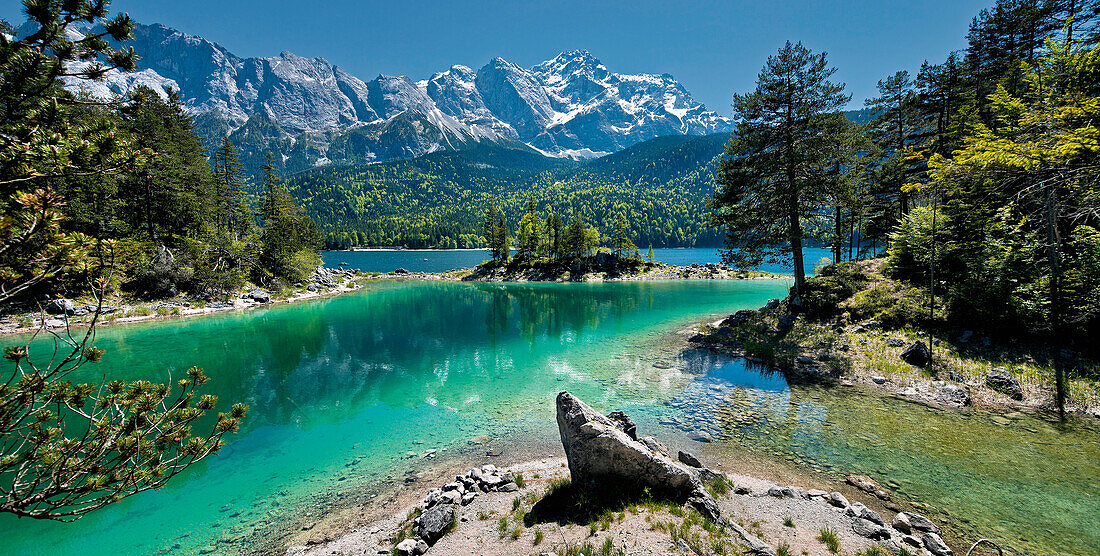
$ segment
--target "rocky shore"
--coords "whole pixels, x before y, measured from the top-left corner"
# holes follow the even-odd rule
[[[996,345],[988,338],[965,329],[951,338],[934,338],[930,352],[927,332],[909,329],[888,329],[877,321],[847,322],[844,318],[828,321],[815,321],[790,306],[789,300],[773,299],[757,310],[740,310],[724,318],[710,323],[688,339],[692,345],[743,359],[780,373],[793,382],[822,382],[846,385],[861,384],[916,403],[957,409],[974,406],[990,407],[1007,411],[1030,410],[1051,411],[1053,402],[1047,373],[1032,355]],[[1100,417],[1100,397],[1083,388],[1085,395],[1072,400],[1068,409],[1079,414]]]
[[[541,459],[499,469],[492,465],[474,468],[429,491],[415,503],[324,544],[289,547],[287,556],[346,554],[449,555],[483,554],[524,555],[608,554],[614,555],[751,553],[765,555],[788,554],[917,554],[947,556],[955,553],[941,537],[937,525],[920,514],[889,509],[889,493],[865,476],[849,477],[848,483],[865,496],[866,502],[852,501],[841,492],[790,485],[705,467],[695,456],[681,451],[674,458],[658,439],[639,435],[629,416],[617,411],[604,417],[565,391],[557,399],[557,421],[566,457]]]
[[[786,275],[756,271],[738,271],[717,263],[695,264],[683,266],[669,265],[662,263],[649,263],[636,269],[593,270],[576,273],[558,269],[552,271],[530,268],[470,268],[436,273],[412,272],[400,268],[390,273],[375,273],[370,277],[379,279],[432,280],[482,282],[597,282],[663,280],[745,280],[790,278]]]
[[[357,290],[361,287],[357,282],[360,277],[355,271],[321,267],[311,275],[308,281],[298,285],[286,295],[277,298],[272,292],[254,286],[240,291],[236,297],[227,301],[205,301],[180,298],[148,302],[136,301],[130,302],[116,301],[99,306],[91,300],[54,299],[47,302],[41,307],[6,310],[0,318],[0,335],[25,334],[45,329],[50,330],[78,329],[88,326],[97,309],[101,312],[96,323],[97,327],[170,318],[196,316],[228,311],[251,309],[284,303],[291,303],[333,296]]]

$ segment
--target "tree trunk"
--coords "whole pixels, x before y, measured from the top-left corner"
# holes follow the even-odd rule
[[[805,290],[805,274],[802,247],[798,197],[797,192],[793,192],[790,199],[788,209],[790,236],[795,275],[795,295],[801,297]]]
[[[842,225],[841,208],[838,203],[835,208],[835,236],[833,244],[833,250],[834,264],[840,263],[840,254],[842,246],[841,233],[842,235]]]
[[[1057,226],[1057,193],[1054,187],[1048,187],[1045,193],[1045,199],[1046,209],[1045,214],[1047,238],[1047,252],[1048,264],[1051,275],[1050,280],[1050,291],[1051,346],[1055,353],[1054,359],[1056,390],[1056,402],[1060,419],[1065,419],[1065,399],[1064,368],[1060,347],[1064,338],[1062,331],[1063,318],[1062,314],[1060,284],[1061,279],[1060,264],[1060,244]]]

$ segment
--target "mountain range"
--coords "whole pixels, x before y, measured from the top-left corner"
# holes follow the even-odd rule
[[[176,89],[210,147],[227,135],[239,148],[246,166],[257,167],[266,152],[274,152],[287,174],[329,164],[350,164],[410,158],[437,151],[460,150],[482,143],[534,150],[553,157],[590,158],[622,150],[641,141],[667,135],[699,135],[732,131],[733,123],[694,100],[686,89],[670,75],[613,73],[587,50],[564,52],[529,69],[496,57],[477,70],[457,64],[424,80],[380,75],[366,82],[322,58],[305,58],[286,51],[275,57],[241,58],[217,43],[158,24],[137,25],[129,44],[140,57],[138,72],[111,71],[102,83],[69,82],[70,88],[86,88],[98,96],[124,95],[139,85],[164,93]],[[26,23],[15,34],[33,32]]]

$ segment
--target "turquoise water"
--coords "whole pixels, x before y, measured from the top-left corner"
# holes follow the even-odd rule
[[[1,554],[193,554],[206,549],[226,554],[282,549],[278,534],[314,520],[323,510],[357,504],[356,496],[424,468],[427,450],[438,450],[438,459],[493,461],[470,449],[468,441],[487,434],[492,448],[530,449],[535,457],[558,451],[553,394],[567,388],[602,410],[627,409],[643,429],[677,447],[702,430],[716,442],[694,445],[708,457],[728,456],[733,468],[745,450],[834,478],[861,472],[891,486],[902,500],[930,503],[961,537],[990,536],[1015,547],[1017,554],[1093,554],[1100,541],[1100,432],[1092,422],[1060,427],[1026,414],[995,420],[986,413],[943,411],[846,388],[789,387],[780,375],[755,372],[738,361],[682,347],[673,333],[706,319],[784,295],[787,281],[684,281],[581,284],[506,284],[423,282],[372,282],[361,292],[329,299],[244,312],[104,328],[96,344],[108,350],[102,362],[82,369],[88,381],[104,376],[166,380],[193,365],[205,367],[223,408],[238,400],[252,406],[247,422],[221,454],[191,469],[160,491],[143,493],[70,525],[0,517]]]
[[[348,267],[366,272],[389,272],[401,267],[413,272],[440,272],[475,266],[488,258],[486,250],[404,250],[392,251],[372,250],[368,251],[328,251],[322,253],[326,267],[335,267],[346,262]],[[693,264],[720,263],[721,258],[718,250],[713,248],[654,248],[654,260],[680,266]],[[828,250],[819,248],[806,248],[803,253],[807,272],[811,272],[824,260],[831,263],[831,255]],[[791,268],[785,265],[765,264],[759,270],[783,273],[791,273]]]
[[[254,548],[246,543],[221,543],[253,535],[259,540],[320,496],[337,497],[398,473],[421,458],[407,459],[407,452],[459,450],[473,437],[485,435],[554,441],[553,395],[566,388],[600,406],[657,405],[674,395],[685,379],[679,372],[653,368],[654,346],[675,329],[734,308],[751,307],[784,294],[789,283],[772,281],[715,281],[594,284],[480,284],[424,282],[370,284],[365,291],[326,300],[245,312],[102,329],[96,343],[107,351],[102,362],[82,369],[88,381],[105,374],[114,378],[168,380],[194,364],[205,368],[223,407],[240,400],[252,408],[243,428],[220,455],[201,463],[160,491],[143,493],[72,524],[0,518],[1,552],[20,554],[103,554],[194,553],[209,546],[227,554]]]

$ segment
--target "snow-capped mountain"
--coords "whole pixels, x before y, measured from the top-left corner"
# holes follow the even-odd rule
[[[164,93],[176,88],[209,144],[227,135],[241,148],[245,157],[267,151],[280,153],[286,170],[295,171],[330,162],[363,162],[417,156],[438,150],[459,149],[482,141],[529,146],[551,156],[591,157],[609,153],[661,135],[680,134],[698,135],[732,130],[732,122],[693,100],[687,90],[669,75],[630,75],[613,73],[587,51],[568,52],[527,69],[497,57],[476,71],[459,64],[417,83],[404,76],[381,76],[366,83],[322,58],[304,58],[285,51],[276,57],[240,58],[212,41],[157,24],[137,26],[131,44],[140,57],[138,73],[112,72],[100,83],[68,83],[100,96],[121,95],[140,85]]]

